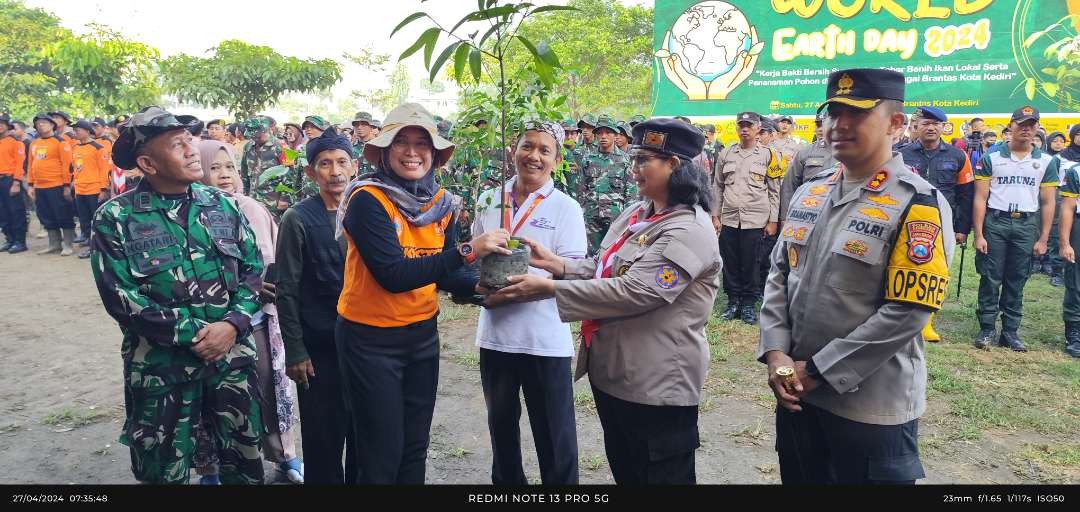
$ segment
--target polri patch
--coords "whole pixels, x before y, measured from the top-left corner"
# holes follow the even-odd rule
[[[658,269],[655,279],[657,285],[663,289],[670,289],[676,286],[680,280],[680,275],[678,270],[673,265],[665,264]]]

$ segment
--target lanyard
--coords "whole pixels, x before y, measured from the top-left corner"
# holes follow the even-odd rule
[[[518,232],[535,209],[545,198],[545,196],[541,194],[537,194],[530,206],[522,215],[517,224],[510,232],[511,236],[515,235]],[[511,224],[511,210],[507,208],[504,212],[504,224],[508,229]],[[507,204],[513,201],[511,193],[505,193],[504,200]]]

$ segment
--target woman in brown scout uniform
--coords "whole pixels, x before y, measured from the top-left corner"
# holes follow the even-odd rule
[[[696,482],[694,452],[698,446],[698,406],[710,354],[704,328],[714,303],[722,265],[711,222],[707,175],[691,161],[702,151],[704,136],[690,125],[674,119],[660,118],[640,123],[633,128],[632,174],[645,200],[629,207],[613,222],[601,244],[598,258],[577,260],[561,258],[531,240],[532,266],[551,272],[556,280],[529,275],[511,277],[512,285],[498,293],[516,301],[555,297],[562,321],[583,321],[576,379],[588,372],[604,434],[607,458],[616,482],[620,484],[683,484]]]

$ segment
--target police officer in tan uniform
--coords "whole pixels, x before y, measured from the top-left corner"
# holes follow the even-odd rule
[[[815,117],[815,140],[812,144],[800,148],[790,162],[781,185],[781,195],[780,218],[781,222],[786,216],[788,207],[795,190],[801,186],[806,180],[835,165],[836,161],[827,147],[821,133],[822,115],[820,111]]]
[[[790,115],[785,115],[778,118],[775,124],[777,131],[770,146],[780,152],[786,162],[791,162],[800,149],[806,146],[806,143],[801,139],[795,136],[792,132],[794,128],[794,120]]]
[[[720,252],[725,263],[723,287],[729,303],[721,318],[732,321],[738,314],[745,323],[752,324],[756,322],[755,306],[758,288],[758,251],[766,236],[777,234],[780,197],[780,188],[783,169],[779,153],[757,142],[755,138],[759,133],[762,120],[758,114],[744,111],[737,116],[738,143],[725,148],[719,155],[713,183],[713,224],[719,236]]]
[[[576,378],[588,373],[603,431],[608,462],[617,484],[686,484],[696,482],[694,452],[699,445],[698,406],[709,360],[709,348],[704,331],[716,295],[721,262],[710,222],[708,184],[701,169],[691,163],[704,144],[704,136],[692,125],[670,118],[657,118],[637,124],[633,130],[631,169],[644,200],[628,207],[612,224],[601,244],[599,256],[591,259],[566,259],[555,256],[550,250],[532,242],[532,266],[552,273],[556,281],[535,275],[511,277],[516,284],[501,291],[516,301],[554,297],[563,322],[582,320],[583,343],[579,346]]]
[[[945,299],[954,244],[951,206],[930,184],[908,169],[901,156],[891,153],[892,136],[903,129],[904,75],[890,70],[852,69],[836,71],[828,79],[824,126],[826,143],[839,165],[812,178],[795,192],[773,260],[761,315],[761,333],[757,357],[768,365],[769,385],[777,399],[776,444],[784,484],[823,484],[912,483],[924,475],[917,448],[918,419],[926,409],[926,367],[920,330]]]

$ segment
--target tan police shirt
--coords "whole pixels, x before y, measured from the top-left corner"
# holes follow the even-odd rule
[[[629,402],[662,406],[690,406],[698,404],[710,357],[709,346],[704,332],[717,292],[722,265],[709,213],[699,207],[679,206],[673,212],[631,236],[614,255],[610,278],[594,279],[598,259],[567,259],[564,279],[555,282],[555,297],[561,319],[566,322],[582,320],[600,320],[599,330],[594,334],[589,348],[580,342],[575,380],[588,373],[591,383],[603,392]],[[652,216],[651,201],[632,204],[613,222],[600,247],[599,254],[603,254],[627,232],[630,217],[640,208],[647,209],[638,218]]]
[[[761,335],[757,355],[763,363],[766,352],[779,349],[796,361],[813,359],[824,381],[802,400],[850,420],[869,424],[896,425],[918,418],[925,411],[926,371],[923,340],[919,334],[932,312],[939,310],[946,295],[954,244],[951,206],[931,185],[909,169],[897,154],[877,173],[868,178],[861,187],[841,192],[842,178],[839,171],[821,173],[796,190],[778,242],[771,256],[772,266],[766,286],[760,321]]]
[[[744,149],[737,144],[723,150],[717,157],[718,163],[713,182],[713,216],[720,218],[722,225],[742,229],[752,229],[763,228],[770,222],[777,222],[779,214],[780,189],[783,173],[782,160],[779,153],[761,145],[756,145],[750,149]]]

